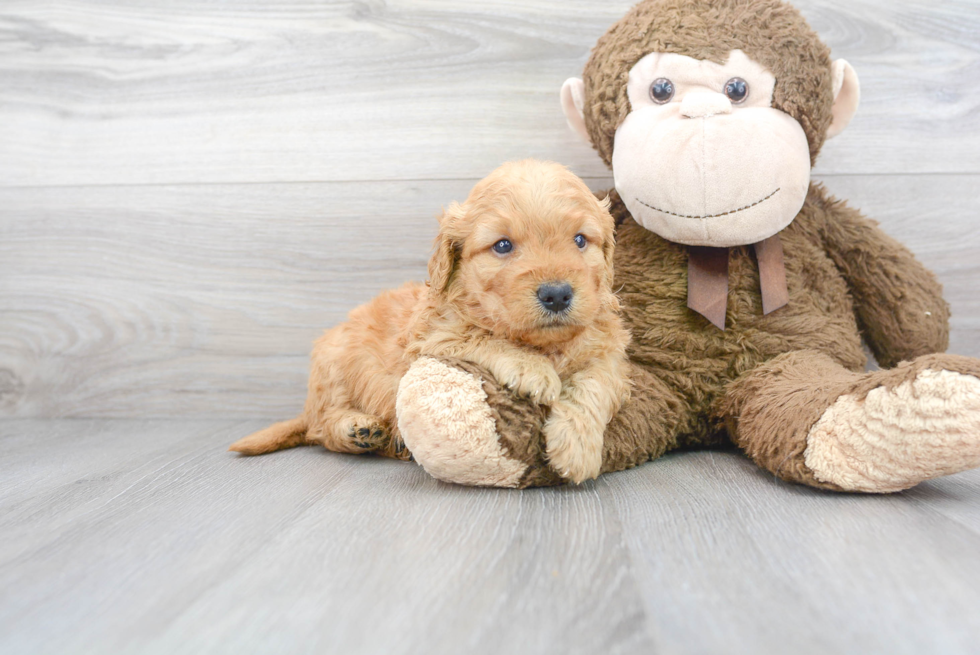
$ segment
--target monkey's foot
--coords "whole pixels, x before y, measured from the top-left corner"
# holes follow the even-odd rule
[[[809,431],[804,456],[806,464],[818,479],[838,486],[844,490],[866,492],[894,492],[909,488],[923,481],[980,466],[980,362],[961,357],[938,355],[928,357],[928,367],[923,369],[921,360],[879,373],[889,378],[888,383],[866,391],[842,395],[822,415]]]

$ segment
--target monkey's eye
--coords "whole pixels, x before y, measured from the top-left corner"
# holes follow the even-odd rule
[[[579,249],[584,249],[588,244],[587,240],[585,236],[581,234],[577,234],[574,238],[574,242]]]
[[[675,91],[673,83],[669,80],[665,78],[659,78],[652,83],[650,90],[650,95],[653,101],[658,104],[664,104],[670,101],[674,95]]]
[[[492,246],[492,250],[498,254],[506,254],[512,251],[513,245],[511,241],[507,239],[501,239]]]
[[[730,99],[732,103],[737,104],[744,102],[748,95],[749,89],[747,82],[740,78],[733,78],[726,83],[724,93]]]

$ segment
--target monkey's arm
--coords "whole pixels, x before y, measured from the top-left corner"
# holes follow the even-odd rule
[[[549,406],[557,400],[562,388],[562,383],[552,363],[544,356],[519,347],[503,339],[482,337],[460,338],[454,335],[433,335],[416,346],[419,355],[440,358],[458,358],[486,369],[509,389],[520,395]]]
[[[942,296],[942,287],[933,273],[924,267],[906,247],[883,232],[876,223],[842,202],[829,197],[821,187],[814,185],[808,199],[823,216],[822,229],[826,250],[846,280],[852,294],[862,335],[882,367],[893,367],[898,363],[925,354],[944,352],[948,346],[949,324],[949,308]]]

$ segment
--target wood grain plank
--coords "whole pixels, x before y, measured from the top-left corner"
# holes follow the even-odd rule
[[[980,602],[980,563],[976,516],[969,519],[969,527],[932,509],[910,494],[868,496],[825,493],[777,481],[737,453],[700,452],[668,456],[641,468],[638,474],[613,474],[599,479],[600,496],[612,498],[620,509],[624,532],[657,647],[666,652],[785,653],[973,653],[980,634],[980,621],[973,610]],[[976,504],[980,471],[955,476],[970,479],[972,490],[949,502],[963,509]],[[919,487],[926,494],[933,482]]]
[[[37,190],[28,196],[6,191],[2,204],[0,291],[6,310],[0,314],[0,342],[4,413],[61,415],[77,389],[87,389],[78,400],[85,416],[106,413],[114,402],[97,381],[114,379],[136,396],[137,415],[152,417],[180,412],[173,399],[210,395],[203,412],[229,416],[250,405],[266,417],[301,408],[309,351],[314,337],[380,291],[424,276],[438,209],[453,198],[464,198],[470,183],[459,183],[216,187],[212,186]]]
[[[71,539],[72,531],[100,512],[116,498],[124,496],[154,478],[182,465],[183,458],[200,455],[203,450],[214,450],[215,444],[206,442],[216,434],[240,435],[263,426],[256,423],[220,421],[152,421],[105,422],[97,419],[46,422],[10,420],[0,422],[0,440],[4,455],[0,464],[0,530],[4,535],[0,549],[0,565],[9,564],[36,553],[59,539]],[[272,471],[276,462],[269,461]]]
[[[563,79],[578,75],[595,40],[632,5],[632,0],[599,3],[592,0],[514,2],[499,0],[464,5],[446,0],[382,2],[299,0],[284,5],[257,1],[200,3],[184,0],[164,6],[118,2],[7,0],[0,11],[0,186],[20,186],[478,178],[505,160],[533,156],[561,161],[592,177],[607,174],[600,160],[566,128],[556,97]],[[818,170],[826,174],[855,173],[980,172],[980,14],[972,0],[885,2],[881,0],[799,0],[797,4],[837,54],[855,65],[863,81],[862,109],[846,134],[828,144]]]
[[[920,485],[905,492],[906,496],[925,507],[957,522],[967,529],[980,533],[980,503],[974,502],[980,492],[980,475],[972,473],[951,476],[935,480],[926,485]]]
[[[504,652],[635,653],[652,652],[616,515],[590,488],[520,492],[456,487],[439,483],[412,464],[302,448],[262,458],[241,458],[223,451],[229,441],[251,427],[240,422],[206,425],[167,421],[0,421],[0,445],[11,441],[41,458],[53,447],[90,461],[60,475],[29,475],[37,496],[20,500],[22,512],[3,515],[4,528],[21,536],[18,548],[0,543],[0,652],[190,652],[497,653]],[[143,462],[133,462],[133,445],[143,449]],[[43,434],[43,439],[25,442],[27,432]]]
[[[681,453],[577,487],[517,492],[456,487],[439,483],[411,464],[302,448],[259,458],[241,458],[223,451],[229,441],[260,424],[238,421],[0,420],[0,476],[0,652],[142,652],[549,653],[878,653],[973,653],[980,628],[974,609],[980,599],[980,514],[980,472],[965,473],[888,497],[834,494],[778,482],[735,452]]]
[[[326,328],[343,319],[348,311],[381,291],[423,277],[439,206],[466,197],[471,181],[97,188],[0,189],[0,350],[0,416],[232,417],[286,418],[302,407],[310,343]],[[952,352],[980,357],[980,302],[974,292],[980,269],[976,254],[980,249],[980,176],[863,176],[825,178],[828,189],[881,220],[887,232],[907,243],[941,277],[954,312]],[[591,179],[594,189],[608,186],[608,179]]]

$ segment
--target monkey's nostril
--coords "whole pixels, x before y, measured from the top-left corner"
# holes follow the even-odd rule
[[[573,296],[573,291],[571,285],[567,283],[546,283],[539,286],[537,292],[537,296],[541,304],[547,311],[555,313],[561,312],[565,310],[570,306]]]

